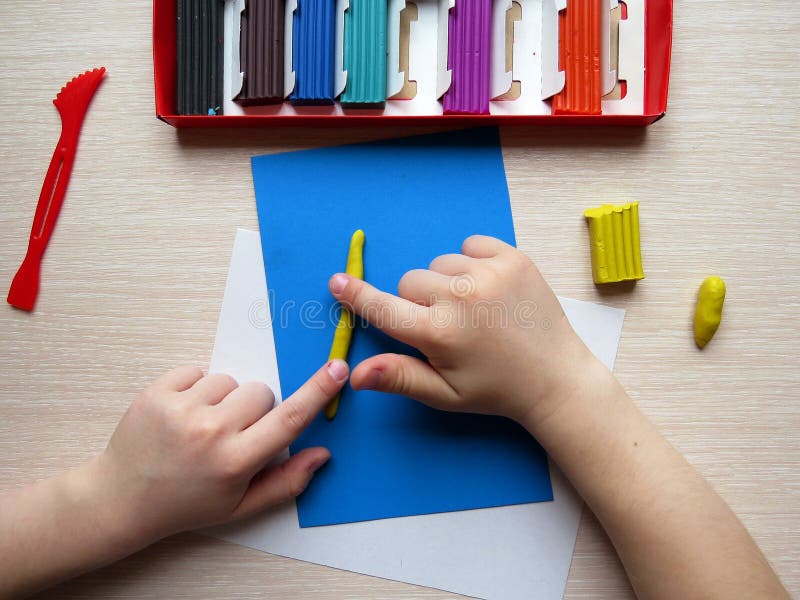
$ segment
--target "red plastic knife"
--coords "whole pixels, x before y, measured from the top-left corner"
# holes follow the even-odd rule
[[[31,311],[36,301],[39,287],[41,261],[58,217],[66,192],[75,158],[80,131],[90,102],[106,72],[106,68],[102,67],[84,73],[74,78],[65,85],[53,101],[61,116],[62,131],[43,183],[34,218],[26,255],[12,282],[7,299],[10,304],[23,310]]]

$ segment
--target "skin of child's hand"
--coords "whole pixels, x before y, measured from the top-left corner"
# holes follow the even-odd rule
[[[349,371],[345,361],[335,360],[323,367],[291,397],[273,409],[274,396],[265,384],[248,382],[240,386],[231,376],[216,374],[204,376],[198,368],[184,367],[171,371],[152,384],[134,401],[116,429],[105,452],[98,457],[92,467],[106,503],[113,506],[114,517],[125,523],[125,529],[136,534],[131,545],[142,545],[180,531],[222,523],[250,515],[299,495],[306,487],[314,474],[331,456],[326,448],[311,448],[294,455],[283,463],[270,465],[309,424],[346,382]]]
[[[357,389],[372,389],[406,395],[439,409],[501,415],[521,422],[543,418],[555,408],[549,403],[582,380],[585,371],[602,372],[603,368],[573,331],[556,297],[533,263],[524,253],[497,239],[483,236],[472,236],[463,242],[462,253],[441,256],[432,261],[428,269],[407,272],[398,284],[398,296],[379,291],[367,283],[340,273],[331,278],[329,288],[337,300],[389,335],[418,349],[426,356],[428,362],[404,355],[387,354],[370,357],[354,369],[350,384]]]

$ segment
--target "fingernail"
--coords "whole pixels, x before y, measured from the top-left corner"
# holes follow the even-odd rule
[[[347,364],[343,360],[335,359],[328,363],[327,368],[329,374],[337,383],[341,383],[347,379],[349,372]]]
[[[330,285],[330,291],[335,295],[341,294],[344,290],[348,282],[348,277],[340,273],[335,275],[331,278]]]
[[[365,389],[370,389],[370,390],[378,388],[383,377],[383,372],[378,369],[371,369],[368,373],[362,383],[362,388]]]
[[[310,464],[309,469],[309,473],[314,473],[327,463],[330,458],[330,454],[329,456],[322,457],[316,460]]]

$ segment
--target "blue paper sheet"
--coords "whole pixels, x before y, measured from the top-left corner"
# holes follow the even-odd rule
[[[365,230],[365,279],[379,288],[396,293],[398,281],[407,270],[426,267],[435,256],[460,250],[463,239],[474,233],[493,235],[514,244],[515,238],[497,129],[480,129],[257,157],[251,159],[282,393],[286,399],[327,359],[338,313],[327,287],[331,274],[344,270],[350,237],[357,228]],[[329,423],[322,414],[290,448],[292,454],[312,445],[329,447],[333,456],[297,502],[300,527],[305,527],[553,500],[548,464],[544,451],[521,427],[503,418],[445,413],[431,409],[406,398],[367,391],[356,392],[348,386],[342,394],[338,415]],[[371,327],[355,330],[348,362],[353,366],[371,355],[386,352],[413,352]]]

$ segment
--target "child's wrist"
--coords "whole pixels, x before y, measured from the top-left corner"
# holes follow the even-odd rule
[[[135,513],[127,502],[125,495],[115,483],[119,474],[112,472],[113,466],[109,464],[104,454],[95,457],[81,467],[70,473],[73,482],[72,486],[76,499],[92,517],[95,531],[101,546],[110,561],[126,556],[156,541],[146,536],[144,529],[138,526]]]
[[[568,420],[580,417],[583,408],[595,396],[616,383],[614,376],[583,344],[578,344],[569,360],[570,368],[556,377],[557,381],[543,396],[531,402],[528,409],[518,422],[535,436],[539,430],[555,417]]]

